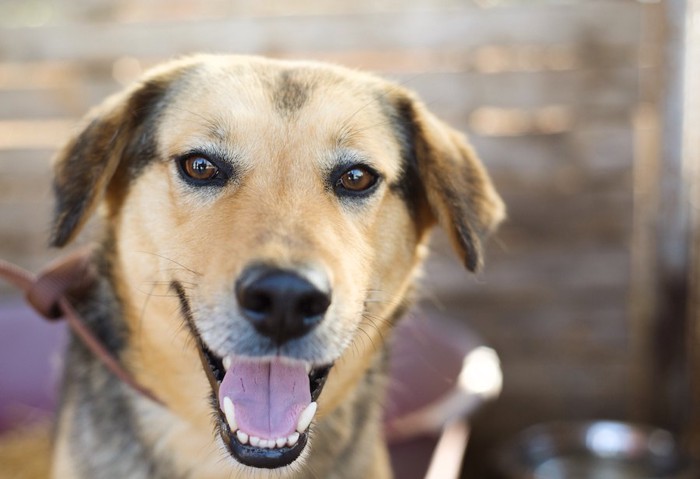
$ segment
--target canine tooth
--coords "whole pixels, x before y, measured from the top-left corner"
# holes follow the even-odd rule
[[[247,444],[249,439],[249,435],[240,430],[239,429],[236,433],[237,438],[240,443],[243,444]]]
[[[287,444],[288,446],[292,446],[296,444],[300,436],[298,432],[293,432],[287,439]]]
[[[258,446],[259,446],[261,439],[258,437],[254,436],[250,436],[249,439],[250,444],[257,447]]]
[[[310,373],[312,369],[312,364],[310,363],[306,363],[305,366],[307,375],[310,374]]]
[[[224,411],[229,427],[231,431],[236,431],[238,428],[235,416],[235,409],[231,399],[228,397],[224,397]]]
[[[308,428],[316,412],[317,408],[317,402],[311,402],[301,414],[298,421],[297,428],[296,427],[297,432],[302,433]]]
[[[230,356],[227,356],[223,358],[222,362],[225,370],[227,371],[230,369],[232,362],[232,360]]]
[[[281,437],[276,440],[276,445],[279,449],[280,448],[284,447],[287,441],[287,438]]]

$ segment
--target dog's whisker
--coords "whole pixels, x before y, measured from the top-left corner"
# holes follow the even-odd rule
[[[364,295],[369,298],[372,297],[389,297],[392,295],[389,295],[386,291],[382,290],[374,289],[368,289],[364,291]]]
[[[148,297],[163,298],[178,298],[177,294],[171,293],[164,293],[160,294],[152,293],[148,293]],[[147,294],[143,291],[139,290],[141,292],[145,294]]]
[[[362,332],[367,338],[370,341],[372,348],[373,351],[380,351],[377,347],[377,345],[371,335],[360,326],[358,326],[358,331]],[[380,335],[381,337],[381,332]]]
[[[157,280],[155,281],[143,281],[142,284],[147,284],[151,285],[164,286],[170,287],[173,281],[167,281]],[[184,289],[190,289],[196,287],[198,283],[186,281],[177,281],[182,284]]]
[[[382,325],[391,326],[392,323],[390,321],[379,319],[381,318],[364,315],[363,318],[364,321],[361,324],[370,326],[376,328],[377,328],[377,324],[375,323],[379,323]]]
[[[389,304],[393,303],[389,300],[373,299],[368,299],[364,300],[365,305],[366,304],[378,304],[382,305]]]
[[[378,289],[367,289],[363,291],[367,294],[375,293],[379,293],[386,294],[386,291]]]
[[[362,310],[359,314],[362,318],[372,322],[377,322],[382,324],[391,325],[393,324],[393,321],[365,310]]]
[[[143,304],[140,310],[139,317],[137,322],[139,330],[138,339],[139,337],[138,346],[139,351],[143,351],[143,337],[144,337],[142,333],[143,329],[143,324],[146,312],[148,305],[156,287],[156,285],[152,285],[147,294],[139,289],[140,292],[146,294]]]
[[[386,343],[386,339],[382,330],[382,329],[377,326],[376,322],[386,325],[387,329],[391,328],[393,326],[392,322],[376,317],[372,318],[372,317],[363,316],[367,321],[360,324],[367,325],[375,330],[381,339],[382,343]]]
[[[137,251],[137,253],[144,254],[152,255],[165,260],[173,263],[185,270],[197,276],[202,276],[202,274],[188,267],[173,259],[158,253],[145,251]]]

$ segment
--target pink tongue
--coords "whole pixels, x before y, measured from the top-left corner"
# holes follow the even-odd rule
[[[251,436],[256,436],[262,439],[276,439],[282,437],[287,437],[295,431],[300,414],[311,402],[309,379],[303,363],[294,363],[277,359],[261,361],[249,359],[233,358],[232,365],[226,373],[220,386],[219,393],[220,406],[223,411],[224,397],[229,397],[234,405],[236,421],[239,429]]]

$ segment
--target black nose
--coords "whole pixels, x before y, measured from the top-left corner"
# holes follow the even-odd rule
[[[322,291],[305,279],[292,271],[262,266],[255,266],[246,270],[236,283],[236,295],[243,315],[260,333],[271,338],[278,344],[282,344],[290,340],[305,335],[320,323],[331,302],[330,292]]]

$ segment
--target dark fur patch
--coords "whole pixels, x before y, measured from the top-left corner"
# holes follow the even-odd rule
[[[74,411],[75,416],[71,422],[71,439],[69,443],[69,452],[81,477],[177,478],[182,476],[176,474],[167,458],[156,457],[152,449],[144,442],[132,403],[132,396],[125,390],[127,386],[111,373],[75,336],[71,338],[66,358],[61,401],[62,407],[70,401],[75,407],[65,409]],[[123,313],[113,285],[111,258],[113,254],[111,241],[107,238],[102,249],[95,257],[100,279],[79,298],[73,298],[85,323],[108,350],[116,357],[129,340],[127,329],[121,318]],[[119,451],[119,455],[109,452],[103,455],[102,451]]]
[[[157,120],[163,108],[173,78],[182,78],[183,72],[177,71],[164,78],[157,78],[145,82],[133,92],[126,102],[109,111],[99,113],[80,134],[69,143],[59,156],[55,173],[54,188],[56,203],[50,245],[62,246],[69,242],[93,207],[107,191],[112,199],[108,205],[111,211],[117,206],[113,198],[123,198],[127,187],[157,156],[156,130]]]
[[[374,358],[373,362],[353,392],[354,397],[345,404],[345,414],[349,415],[352,433],[347,437],[351,438],[336,455],[335,463],[351,465],[357,470],[347,472],[347,476],[339,477],[362,477],[363,468],[367,466],[367,449],[357,447],[356,443],[366,441],[375,436],[381,412],[381,397],[384,393],[384,385],[388,363],[388,353],[387,348],[383,347]]]
[[[131,140],[125,148],[124,155],[130,178],[134,178],[158,155],[158,146],[156,142],[156,128],[164,105],[167,101],[167,95],[170,84],[169,80],[153,80],[146,83],[137,91],[133,94],[128,103],[127,117],[127,125],[126,129],[130,131]]]
[[[310,95],[310,85],[302,82],[297,78],[293,71],[289,70],[281,72],[276,80],[275,89],[273,95],[273,100],[276,110],[285,116],[291,116],[303,107],[306,103]]]
[[[175,478],[181,477],[174,469],[167,458],[155,456],[154,452],[143,439],[130,398],[124,389],[125,385],[107,370],[102,365],[77,339],[72,339],[66,359],[67,366],[64,381],[64,400],[73,401],[75,416],[71,422],[71,439],[69,443],[69,452],[81,477]],[[119,454],[104,453],[100,451],[119,451]]]
[[[459,171],[441,171],[445,164],[455,164],[451,161],[443,161],[435,155],[440,154],[438,145],[432,145],[425,131],[411,98],[399,96],[388,111],[395,131],[402,147],[403,170],[400,179],[390,186],[406,203],[413,216],[418,228],[423,228],[439,217],[438,209],[445,210],[450,219],[449,224],[442,225],[456,240],[461,251],[465,267],[471,271],[477,271],[481,261],[481,252],[479,234],[473,229],[480,224],[475,214],[478,207],[472,197],[479,194],[480,186],[472,183],[477,176],[472,171],[470,162],[466,160]],[[434,188],[441,199],[440,204],[430,204],[427,198],[426,188]]]
[[[385,112],[389,117],[400,145],[401,145],[402,173],[398,180],[390,185],[391,190],[398,194],[404,201],[415,218],[424,209],[425,201],[425,192],[418,168],[418,161],[416,151],[416,129],[413,118],[413,110],[410,100],[401,98],[397,101],[395,105],[385,108]],[[387,102],[382,96],[382,104]]]
[[[192,333],[196,337],[198,341],[201,341],[198,331],[195,325],[190,305],[183,285],[178,281],[171,281],[170,287],[176,294],[178,298],[180,306],[180,311],[182,316],[185,320]]]
[[[107,165],[107,158],[105,152],[109,151],[116,136],[116,130],[107,126],[105,120],[99,118],[91,121],[81,134],[68,145],[63,160],[57,169],[53,185],[56,200],[54,218],[54,226],[50,242],[53,246],[63,246],[69,239],[72,233],[78,226],[93,200],[93,192]]]

